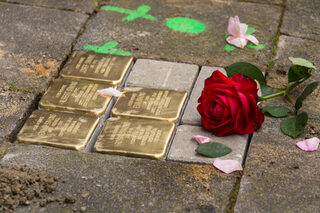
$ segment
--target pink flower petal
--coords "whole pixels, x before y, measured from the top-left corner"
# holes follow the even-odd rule
[[[239,36],[240,34],[240,21],[238,17],[238,16],[233,17],[235,18],[231,17],[229,19],[227,31],[230,35],[235,36]]]
[[[108,87],[110,88],[102,89],[97,91],[99,95],[106,97],[107,96],[113,96],[118,97],[122,95],[122,92],[119,91],[112,87]]]
[[[208,143],[206,142],[211,142],[212,141],[211,138],[199,135],[193,135],[192,138],[196,140],[198,143],[199,144]]]
[[[240,23],[240,34],[241,36],[245,35],[248,27],[248,25],[243,23]]]
[[[297,142],[296,145],[297,146],[302,150],[305,151],[316,151],[318,148],[320,140],[316,137],[315,137],[301,141]]]
[[[227,38],[227,42],[235,46],[240,48],[244,48],[246,46],[247,42],[248,41],[244,38],[230,36]]]
[[[259,41],[252,35],[247,35],[247,33],[244,37],[248,40],[255,44],[256,45],[260,44],[259,43]]]
[[[238,161],[234,160],[223,160],[218,158],[214,161],[213,166],[214,166],[221,171],[227,174],[228,174],[234,171],[241,171],[242,169],[242,167]]]

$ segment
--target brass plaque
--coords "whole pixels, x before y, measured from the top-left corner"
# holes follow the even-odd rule
[[[57,147],[77,150],[81,150],[86,147],[87,144],[99,121],[100,120],[96,116],[62,112],[41,110],[38,110],[33,112],[31,116],[28,119],[18,135],[17,139],[22,142],[34,144],[48,145]]]
[[[154,89],[134,87],[125,87],[124,90],[124,95],[118,99],[112,111],[113,116],[118,117],[134,117],[152,119],[168,121],[173,122],[178,120],[185,101],[187,96],[187,92],[183,92],[167,90]]]
[[[117,85],[121,83],[131,64],[134,58],[127,56],[119,56],[102,54],[91,52],[82,51],[74,52],[74,53],[61,72],[61,76],[63,77],[75,79],[82,79],[108,83],[113,85]]]
[[[161,159],[165,156],[168,145],[173,132],[175,127],[175,124],[169,122],[157,121],[145,119],[141,119],[131,118],[127,119],[123,118],[109,118],[106,122],[105,126],[94,147],[95,151],[104,153],[124,155],[157,159]]]
[[[62,78],[56,80],[52,83],[47,91],[42,98],[39,103],[40,106],[46,109],[55,110],[69,111],[78,112],[89,114],[100,115],[104,113],[112,97],[103,97],[98,94],[97,90],[106,88],[111,86],[110,85],[92,82],[91,81],[75,80]]]

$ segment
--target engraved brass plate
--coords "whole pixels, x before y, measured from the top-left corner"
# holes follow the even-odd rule
[[[99,121],[100,120],[96,116],[62,112],[41,110],[37,110],[32,113],[21,130],[17,137],[19,141],[27,143],[53,146],[57,147],[77,150],[81,150],[86,147],[87,144]]]
[[[120,97],[113,108],[112,112],[113,116],[118,117],[134,117],[152,119],[168,121],[173,122],[178,120],[185,101],[187,96],[187,92],[182,92],[167,90],[151,89],[147,88],[131,87],[127,87],[123,89],[125,95]]]
[[[61,72],[61,76],[63,77],[75,79],[82,79],[109,83],[113,85],[117,85],[121,83],[131,64],[134,58],[127,56],[121,56],[109,55],[90,52],[80,51],[74,53]]]
[[[88,114],[100,115],[104,113],[112,97],[103,97],[98,94],[97,90],[106,88],[111,86],[109,85],[88,81],[67,79],[62,78],[56,80],[52,83],[47,91],[42,98],[39,103],[40,106],[46,109],[53,110],[71,111],[76,112],[80,112]]]
[[[109,118],[106,122],[105,126],[94,147],[97,152],[123,155],[141,157],[157,159],[161,159],[165,156],[168,145],[173,132],[175,127],[175,124],[167,122],[144,119],[128,118],[130,119],[120,118]]]

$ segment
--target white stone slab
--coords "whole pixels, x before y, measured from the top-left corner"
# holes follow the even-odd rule
[[[202,156],[196,153],[196,148],[198,147],[198,143],[191,137],[194,135],[200,135],[212,138],[214,143],[215,142],[221,143],[231,148],[232,152],[226,155],[218,158],[223,159],[236,160],[242,163],[243,161],[248,139],[248,135],[232,135],[224,137],[215,137],[211,132],[207,131],[201,127],[197,126],[186,125],[182,125],[178,127],[178,128],[167,157],[168,160],[185,162],[198,163],[212,164],[215,158],[210,158]]]
[[[191,94],[190,98],[187,104],[187,106],[182,118],[182,123],[184,124],[201,125],[201,119],[200,115],[196,109],[198,104],[198,99],[201,95],[202,91],[204,87],[204,83],[205,79],[209,78],[213,72],[213,71],[218,70],[222,72],[222,73],[226,75],[226,71],[223,68],[219,67],[211,67],[205,66],[203,67],[202,67],[199,75],[196,82]]]
[[[134,86],[150,88],[168,89],[173,90],[190,92],[194,81],[198,73],[199,68],[197,65],[193,65],[189,64],[168,62],[145,59],[138,59],[135,64],[126,82],[126,86]]]

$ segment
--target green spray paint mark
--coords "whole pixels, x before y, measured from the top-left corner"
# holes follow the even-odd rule
[[[236,49],[236,47],[232,45],[228,44],[225,45],[225,50],[228,51],[234,51],[232,50]]]
[[[158,19],[153,16],[146,13],[151,9],[150,7],[146,5],[143,5],[139,7],[138,6],[137,10],[133,10],[122,8],[111,6],[105,6],[101,8],[104,10],[109,11],[113,11],[121,13],[128,14],[128,16],[123,18],[122,21],[131,21],[141,17],[142,18],[153,21],[158,21],[156,20]]]
[[[84,45],[84,49],[93,51],[97,53],[111,54],[118,55],[127,56],[131,56],[132,54],[131,52],[115,49],[115,48],[118,44],[119,43],[115,41],[111,41],[101,46],[89,45]]]
[[[249,41],[248,44],[249,47],[255,49],[260,50],[265,48],[265,46],[261,44],[256,45]],[[236,47],[234,45],[226,44],[224,48],[227,51],[232,51],[236,49]],[[250,35],[256,32],[256,30],[254,28],[250,27],[248,27],[246,33],[248,35]],[[225,38],[226,38],[231,35],[227,33],[225,34]]]
[[[252,44],[248,44],[249,47],[255,49],[260,50],[265,48],[265,46],[261,44],[256,45]]]
[[[175,18],[171,18],[167,19],[166,24],[169,28],[180,32],[193,33],[200,33],[205,30],[205,28],[204,24],[200,22],[193,19],[188,18],[184,17],[173,17]]]
[[[246,34],[250,35],[254,33],[255,32],[257,31],[253,28],[249,27],[248,26],[246,33]]]

